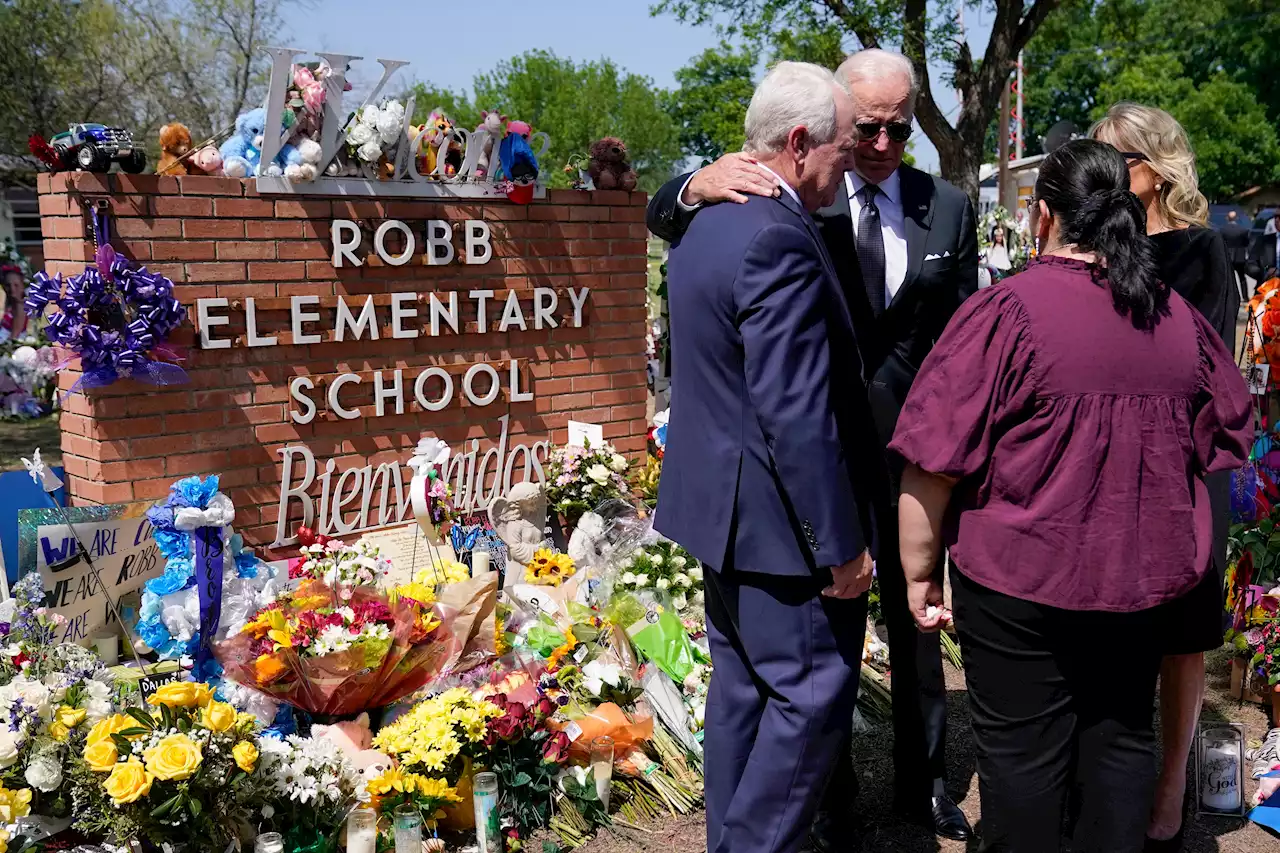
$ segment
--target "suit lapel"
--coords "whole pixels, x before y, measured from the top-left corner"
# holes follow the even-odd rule
[[[918,277],[922,268],[928,236],[934,212],[934,185],[930,176],[906,165],[900,167],[900,180],[907,244],[908,265],[904,281],[895,294],[889,307],[901,300],[904,292],[909,289]]]
[[[845,319],[849,326],[853,327],[852,315],[843,291],[839,274],[829,253],[821,232],[813,217],[794,199],[784,190],[781,195],[781,200],[785,206],[802,219],[808,231],[812,236],[817,244],[824,265],[836,288],[837,293],[842,297],[839,301],[842,307]],[[847,197],[846,200],[846,219],[847,217]]]

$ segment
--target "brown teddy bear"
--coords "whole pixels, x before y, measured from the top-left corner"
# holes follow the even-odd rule
[[[159,134],[162,153],[156,169],[157,174],[170,175],[204,174],[192,165],[191,158],[180,160],[192,150],[193,143],[189,129],[181,123],[172,123],[161,127]]]
[[[628,192],[635,189],[637,181],[636,174],[630,167],[626,146],[620,139],[613,137],[605,137],[591,145],[588,172],[596,189],[605,190],[620,189]]]

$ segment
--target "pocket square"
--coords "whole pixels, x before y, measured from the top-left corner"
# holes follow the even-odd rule
[[[944,252],[941,254],[931,253],[926,255],[924,259],[926,261],[940,260],[951,256],[950,250]]]

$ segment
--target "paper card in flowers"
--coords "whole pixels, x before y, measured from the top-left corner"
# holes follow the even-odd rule
[[[178,352],[167,345],[168,336],[184,322],[186,311],[174,295],[172,280],[144,268],[135,268],[108,245],[99,247],[95,265],[65,280],[61,274],[51,278],[43,272],[37,273],[26,292],[25,309],[31,318],[43,317],[48,305],[56,308],[47,318],[45,333],[51,342],[63,349],[59,368],[79,359],[83,374],[70,393],[85,387],[104,387],[123,377],[155,385],[181,384],[188,376],[175,362],[181,360]]]

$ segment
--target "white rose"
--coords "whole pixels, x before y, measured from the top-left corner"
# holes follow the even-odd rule
[[[651,562],[656,566],[660,566],[664,564],[664,559],[661,554],[656,554],[656,553],[651,556]]]
[[[677,594],[673,600],[673,605],[677,611],[682,611],[686,609],[688,605],[688,599],[682,594]]]
[[[634,585],[636,582],[636,575],[632,572],[627,571],[622,575],[621,582],[625,585]]]
[[[371,163],[377,162],[382,157],[382,149],[376,139],[367,142],[359,146],[357,152],[357,156],[364,161]]]
[[[380,110],[374,105],[367,105],[361,113],[360,118],[360,123],[370,127],[375,127],[379,118]]]
[[[692,584],[690,577],[686,574],[681,572],[676,575],[674,580],[677,585],[684,588],[689,588]]]
[[[638,587],[643,587],[648,585],[649,579],[648,575],[645,573],[635,575],[635,585]]]
[[[672,558],[672,565],[678,568],[683,568],[687,565],[687,561],[684,557],[680,556],[676,556]]]
[[[0,728],[0,768],[9,768],[19,759],[19,741],[16,733],[5,728]]]
[[[582,673],[584,686],[593,694],[597,696],[601,695],[604,684],[616,687],[621,683],[621,668],[615,664],[606,664],[597,659],[590,662],[582,668]]]
[[[703,581],[703,569],[699,566],[696,565],[689,568],[687,574],[695,581]]]
[[[350,145],[358,147],[376,139],[376,131],[371,127],[365,124],[358,123],[351,128],[347,135],[347,140]],[[322,546],[317,547],[313,546],[314,550],[322,553],[324,549]]]
[[[626,458],[619,454],[614,454],[610,460],[610,467],[617,472],[621,472],[625,470],[627,466],[627,462]]]
[[[665,578],[659,578],[656,582],[655,586],[660,590],[667,590],[670,586],[670,581]]]
[[[42,719],[47,720],[51,718],[52,710],[50,705],[51,695],[50,689],[40,682],[17,677],[11,684],[16,694],[32,707],[36,709]]]
[[[636,548],[633,552],[633,557],[639,558],[644,555],[644,550],[641,548]]]
[[[610,476],[609,471],[606,467],[600,464],[596,464],[589,467],[586,472],[588,477],[592,480],[601,485],[605,484],[609,479]]]
[[[60,762],[49,756],[42,756],[31,761],[26,770],[24,777],[28,784],[37,789],[46,793],[54,791],[61,785],[63,778],[62,768]]]

